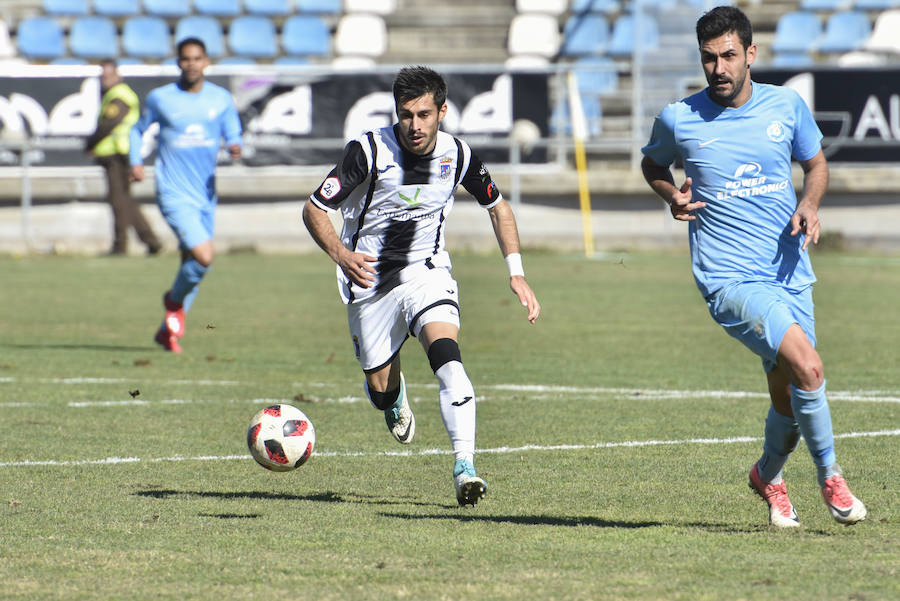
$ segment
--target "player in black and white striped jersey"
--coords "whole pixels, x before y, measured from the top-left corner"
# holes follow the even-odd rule
[[[453,477],[459,505],[475,504],[485,493],[488,485],[476,475],[473,462],[475,449],[475,392],[462,364],[458,341],[460,322],[457,284],[450,273],[451,261],[445,246],[445,221],[453,206],[455,188],[461,184],[487,210],[501,250],[509,267],[511,289],[526,309],[528,322],[535,323],[541,308],[524,276],[515,217],[483,164],[465,142],[438,130],[446,111],[447,84],[437,72],[422,66],[403,68],[394,79],[393,92],[399,123],[367,133],[347,145],[341,159],[304,206],[303,220],[315,241],[335,261],[342,300],[347,306],[351,338],[365,376],[364,388],[373,406],[383,411],[389,429],[400,443],[412,442],[416,422],[409,405],[399,359],[400,348],[410,334],[420,340],[438,381],[441,414],[455,454]],[[344,221],[341,235],[336,234],[327,213],[340,210]]]

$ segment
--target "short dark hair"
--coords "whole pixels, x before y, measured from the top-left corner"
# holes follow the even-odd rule
[[[447,85],[442,76],[430,68],[423,66],[416,66],[402,68],[395,78],[392,89],[395,103],[397,107],[426,94],[431,93],[438,109],[445,104],[447,96]]]
[[[736,7],[728,6],[718,6],[705,13],[697,22],[696,29],[698,44],[702,46],[707,41],[730,32],[736,32],[745,50],[752,44],[752,25],[746,14]]]
[[[207,54],[206,46],[204,42],[199,38],[195,37],[188,37],[181,40],[177,43],[176,50],[176,56],[180,58],[181,57],[182,49],[186,46],[191,45],[195,45],[200,47],[203,51],[204,55]]]

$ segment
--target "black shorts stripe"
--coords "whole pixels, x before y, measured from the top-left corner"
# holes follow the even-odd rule
[[[421,316],[432,308],[442,305],[449,305],[454,306],[459,313],[459,304],[450,299],[442,299],[429,305],[421,310],[414,316],[409,325],[409,331],[412,333],[417,322]]]

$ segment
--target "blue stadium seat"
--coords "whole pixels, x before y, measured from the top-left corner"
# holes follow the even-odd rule
[[[278,54],[277,39],[275,28],[273,23],[268,17],[250,15],[238,17],[232,21],[228,34],[228,44],[233,55],[257,58],[273,58]]]
[[[659,45],[659,30],[657,22],[654,18],[647,16],[643,19],[641,34],[643,36],[641,41],[637,40],[637,34],[638,25],[633,15],[626,14],[619,17],[614,24],[611,40],[607,49],[607,54],[617,58],[629,58],[633,55],[636,44],[641,43],[643,50],[656,50]]]
[[[286,20],[283,26],[281,39],[284,52],[289,55],[297,55],[304,56],[308,55],[327,56],[331,51],[331,32],[329,26],[322,18],[312,15],[294,15]]]
[[[600,136],[602,132],[602,105],[598,97],[589,94],[579,93],[587,128],[588,138],[594,138]],[[572,127],[568,99],[564,98],[555,105],[550,121],[550,133],[562,133],[568,135],[572,135]]]
[[[43,11],[49,15],[87,15],[89,12],[89,5],[88,0],[43,0]]]
[[[247,13],[251,15],[276,16],[284,16],[290,13],[291,9],[288,0],[244,0],[244,5]]]
[[[617,0],[573,0],[570,9],[573,13],[594,13],[611,14],[618,13],[621,8],[621,3]]]
[[[258,63],[255,59],[245,56],[228,56],[221,59],[217,61],[217,64],[222,65],[235,65],[239,66],[250,65],[255,65]]]
[[[194,0],[195,9],[198,14],[202,14],[223,17],[234,17],[240,15],[242,10],[241,4],[241,0]]]
[[[28,59],[54,59],[66,55],[64,32],[59,23],[52,17],[31,17],[21,20],[17,29],[17,45],[20,53]]]
[[[51,60],[49,64],[54,65],[87,65],[88,63],[87,59],[72,57],[59,57]]]
[[[817,15],[808,12],[797,11],[784,14],[777,21],[774,39],[771,47],[774,54],[789,53],[803,53],[813,50],[822,34],[822,25]]]
[[[94,12],[99,15],[103,15],[113,17],[125,17],[139,14],[141,11],[140,0],[93,0]]]
[[[296,5],[297,11],[302,13],[332,14],[336,15],[341,13],[343,9],[343,0],[297,0]]]
[[[805,52],[783,52],[774,54],[771,65],[777,67],[798,67],[803,68],[811,66],[814,62],[811,56]]]
[[[124,53],[132,57],[155,59],[162,59],[171,55],[173,51],[167,23],[161,17],[149,16],[135,16],[127,19],[123,27],[122,36],[122,41]]]
[[[607,57],[584,57],[576,60],[573,66],[577,79],[578,89],[582,92],[587,94],[600,95],[615,92],[618,86],[618,74],[614,61]]]
[[[857,10],[886,10],[894,8],[900,8],[900,0],[856,0],[854,7]]]
[[[833,13],[826,22],[825,33],[817,49],[824,53],[843,53],[861,49],[872,32],[872,26],[866,14],[860,11],[842,11]]]
[[[208,15],[194,15],[182,18],[176,23],[174,40],[176,44],[183,39],[190,37],[200,38],[206,46],[207,55],[211,58],[219,58],[225,54],[225,40],[221,22],[215,17]]]
[[[563,43],[559,54],[565,56],[577,56],[598,55],[602,54],[609,40],[610,32],[610,27],[606,18],[599,14],[572,15],[566,22],[563,32]]]
[[[297,56],[286,55],[276,58],[272,63],[276,65],[289,66],[299,66],[306,65],[310,64],[310,60],[304,56]]]
[[[177,17],[186,16],[190,14],[192,10],[192,0],[143,0],[144,12],[151,16],[170,17]]]
[[[111,19],[101,16],[82,16],[74,20],[69,31],[69,48],[73,56],[83,58],[97,58],[114,57],[118,55],[118,36],[115,24]]]

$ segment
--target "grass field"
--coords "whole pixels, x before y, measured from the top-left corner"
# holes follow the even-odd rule
[[[829,386],[839,459],[855,492],[869,507],[869,519],[849,529],[833,522],[822,503],[810,458],[802,444],[785,472],[803,528],[786,533],[768,527],[766,506],[746,488],[747,471],[759,455],[767,399],[759,361],[713,325],[693,284],[686,255],[617,255],[597,259],[526,253],[526,269],[545,311],[532,327],[510,292],[500,256],[456,255],[454,273],[462,288],[462,356],[479,395],[477,468],[491,488],[477,508],[457,508],[451,485],[452,457],[437,407],[435,379],[419,346],[411,340],[401,354],[418,427],[412,447],[398,446],[365,400],[331,266],[325,255],[287,257],[240,254],[219,257],[190,313],[182,357],[161,352],[150,342],[177,259],[41,257],[0,261],[0,599],[183,599],[210,600],[285,599],[481,599],[886,600],[900,598],[900,328],[898,322],[899,258],[816,255],[818,336]],[[315,421],[318,453],[297,472],[275,475],[255,465],[245,447],[246,426],[256,410],[275,400],[295,403]]]

